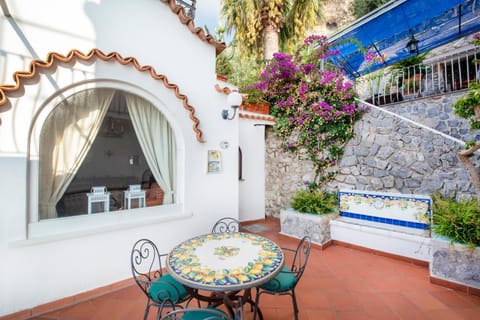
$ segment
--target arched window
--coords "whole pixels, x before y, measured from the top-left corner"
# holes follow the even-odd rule
[[[176,168],[176,141],[171,127],[164,115],[153,105],[141,97],[119,90],[108,88],[95,88],[78,92],[62,101],[48,116],[40,132],[39,169],[39,218],[44,219],[128,209],[140,206],[148,206],[174,203]],[[140,188],[137,193],[125,190]],[[93,195],[88,195],[93,191],[99,191]],[[133,195],[127,202],[128,194]]]

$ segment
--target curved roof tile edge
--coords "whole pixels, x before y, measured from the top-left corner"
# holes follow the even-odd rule
[[[6,104],[8,100],[7,95],[23,88],[22,80],[32,80],[38,73],[39,69],[50,69],[57,61],[65,63],[70,62],[75,58],[86,61],[96,57],[104,61],[108,61],[114,59],[122,65],[132,64],[139,72],[148,71],[153,79],[157,80],[161,80],[165,87],[174,91],[176,97],[183,101],[183,106],[189,113],[189,117],[194,124],[193,129],[196,134],[197,141],[204,143],[202,131],[198,128],[200,121],[195,115],[195,108],[188,103],[188,97],[180,92],[178,85],[170,83],[165,75],[157,74],[155,70],[152,66],[148,65],[143,66],[139,64],[137,59],[133,57],[128,57],[124,58],[117,52],[112,52],[108,54],[104,54],[101,50],[95,48],[84,54],[80,51],[76,49],[72,50],[65,56],[55,52],[50,52],[45,61],[39,60],[34,60],[30,62],[29,71],[18,71],[13,74],[15,85],[0,84],[0,113],[7,110],[2,110],[2,105]]]
[[[263,116],[252,114],[243,113],[239,113],[239,117],[242,118],[254,120],[261,120],[275,122],[276,120],[274,117],[270,116]]]
[[[215,90],[220,93],[220,92],[228,95],[229,94],[234,91],[238,91],[237,90],[233,90],[230,88],[226,86],[222,88],[219,84],[215,84]]]
[[[216,55],[218,56],[226,47],[226,43],[221,43],[216,41],[211,34],[206,34],[202,27],[195,27],[194,20],[190,17],[185,14],[185,10],[181,5],[177,5],[175,0],[159,0],[170,7],[171,11],[177,15],[181,23],[187,26],[191,32],[197,35],[202,41],[206,41],[208,44],[213,45],[216,49]]]

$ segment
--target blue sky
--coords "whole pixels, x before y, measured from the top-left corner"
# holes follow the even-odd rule
[[[195,26],[203,28],[206,24],[211,33],[215,33],[215,28],[217,27],[220,15],[220,0],[197,0],[196,9]]]

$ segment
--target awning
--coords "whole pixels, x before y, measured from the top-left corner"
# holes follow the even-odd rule
[[[417,53],[422,53],[473,33],[480,30],[480,0],[393,0],[351,24],[341,31],[331,36],[328,41],[341,53],[332,60],[337,65],[343,67],[348,74],[354,78],[412,56],[416,53],[409,53],[406,47],[412,35],[418,42],[419,49]],[[384,63],[371,64],[365,61],[365,50],[372,50],[385,56]]]

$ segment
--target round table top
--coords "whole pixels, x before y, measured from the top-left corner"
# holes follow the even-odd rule
[[[168,255],[166,265],[167,271],[179,281],[192,288],[216,291],[229,291],[245,289],[259,285],[275,277],[281,269],[284,263],[284,255],[280,247],[269,239],[257,235],[246,233],[218,233],[198,236],[183,242],[174,248]]]

